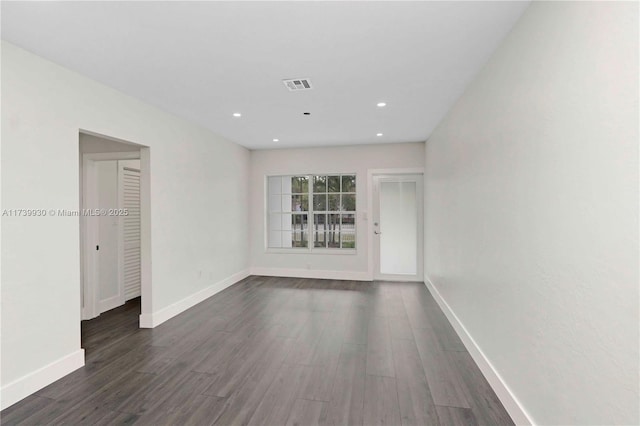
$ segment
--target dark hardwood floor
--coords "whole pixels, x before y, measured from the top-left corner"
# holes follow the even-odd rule
[[[82,336],[87,365],[0,413],[3,425],[76,424],[207,425],[211,424],[286,425],[511,425],[511,420],[423,283],[359,282],[251,276],[154,329],[138,329],[139,300],[134,300],[82,325]]]

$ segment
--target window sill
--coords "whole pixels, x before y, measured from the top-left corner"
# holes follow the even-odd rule
[[[307,248],[267,248],[264,253],[271,254],[297,254],[320,255],[357,255],[357,249],[335,249],[317,248],[311,250]]]

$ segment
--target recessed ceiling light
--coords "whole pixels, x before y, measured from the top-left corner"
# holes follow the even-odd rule
[[[236,117],[241,117],[241,113],[235,112],[237,113],[233,113],[233,116]]]
[[[279,139],[278,138],[274,138],[273,141],[274,142],[279,142]]]
[[[384,102],[379,102],[378,104],[377,102],[377,107],[385,107],[386,105],[386,103]]]
[[[375,135],[379,137],[383,136],[383,133],[378,133]]]

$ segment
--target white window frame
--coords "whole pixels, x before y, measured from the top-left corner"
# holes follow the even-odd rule
[[[358,189],[358,177],[356,172],[328,172],[326,173],[277,173],[265,175],[264,180],[264,247],[266,253],[295,254],[319,254],[342,255],[353,255],[357,254],[358,244],[358,203],[357,199]],[[274,177],[284,177],[286,176],[294,177],[299,176],[308,177],[308,190],[306,194],[308,198],[308,210],[303,213],[307,214],[308,238],[308,247],[269,247],[269,232],[271,231],[269,222],[271,213],[269,201],[270,194],[269,182],[269,178]],[[356,192],[335,192],[331,194],[344,195],[354,194],[356,200],[356,208],[352,211],[331,211],[323,210],[322,213],[317,213],[313,208],[313,176],[339,176],[342,183],[342,176],[355,176],[356,182]],[[354,236],[355,248],[329,247],[314,247],[315,243],[313,230],[314,216],[315,213],[320,214],[353,214],[355,228],[353,234]],[[283,212],[280,214],[295,214],[295,212]],[[339,234],[342,235],[342,229]],[[277,194],[281,196],[284,194]]]

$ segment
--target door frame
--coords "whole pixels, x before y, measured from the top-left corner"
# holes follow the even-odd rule
[[[81,248],[80,252],[82,268],[82,300],[81,319],[86,320],[97,317],[102,312],[124,303],[124,291],[121,276],[122,264],[121,266],[122,248],[120,235],[118,235],[118,244],[117,251],[118,256],[117,271],[119,294],[111,299],[106,307],[101,307],[98,294],[98,260],[94,248],[97,244],[99,223],[98,217],[80,214],[81,240]],[[140,151],[101,153],[88,153],[82,154],[83,171],[82,176],[82,197],[81,210],[97,208],[98,185],[96,163],[100,161],[109,161],[141,159],[141,224],[149,214],[148,204],[144,209],[143,206],[142,169],[142,147]],[[141,274],[143,269],[142,264],[151,260],[144,258],[141,241]],[[122,231],[122,220],[118,220],[118,234]]]
[[[376,270],[379,266],[375,264],[374,253],[376,241],[374,235],[374,177],[379,176],[408,175],[421,175],[423,178],[421,187],[424,189],[424,168],[421,167],[417,168],[399,168],[367,169],[367,208],[369,213],[365,213],[365,217],[367,221],[367,228],[368,236],[367,240],[368,248],[368,275],[370,280],[378,279]],[[398,276],[385,276],[385,279],[392,279],[395,281],[424,281],[424,217],[424,194],[419,194],[418,205],[418,231],[419,229],[417,257],[418,255],[418,265],[416,277]]]

